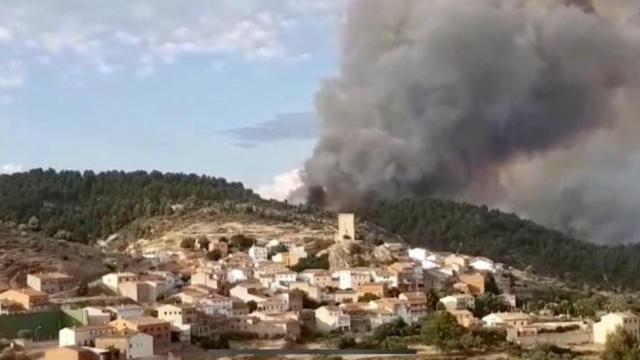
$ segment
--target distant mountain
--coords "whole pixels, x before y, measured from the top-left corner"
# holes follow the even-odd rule
[[[472,255],[485,256],[521,269],[530,268],[539,274],[556,277],[568,282],[585,283],[601,288],[640,289],[640,245],[614,246],[601,246],[574,239],[558,231],[548,229],[533,222],[521,219],[516,215],[493,209],[466,204],[423,197],[403,200],[395,202],[379,201],[371,201],[359,209],[359,215],[367,220],[402,236],[412,245],[443,251],[458,251]]]

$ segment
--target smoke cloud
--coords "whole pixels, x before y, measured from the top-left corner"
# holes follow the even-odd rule
[[[640,169],[640,129],[638,125],[639,81],[639,4],[630,0],[393,0],[358,0],[350,2],[342,35],[341,68],[338,77],[324,81],[316,98],[316,107],[321,121],[319,141],[301,176],[307,188],[324,187],[331,205],[350,208],[369,193],[391,198],[424,194],[498,206],[572,233],[584,239],[599,242],[634,242],[640,240],[640,185],[636,185]]]

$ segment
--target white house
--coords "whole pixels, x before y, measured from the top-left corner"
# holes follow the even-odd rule
[[[285,263],[287,258],[289,258],[289,252],[281,252],[274,255],[271,260],[274,262],[281,263]]]
[[[476,257],[469,263],[470,267],[478,271],[485,271],[493,273],[496,271],[496,267],[494,262],[492,260],[482,257]]]
[[[228,271],[226,275],[227,282],[232,283],[240,282],[245,281],[248,279],[248,275],[246,271],[242,269],[236,268]]]
[[[290,256],[294,256],[300,259],[305,258],[308,256],[304,246],[302,245],[298,246],[294,246],[290,247],[289,252],[290,252]]]
[[[120,272],[118,273],[111,273],[107,274],[102,277],[102,284],[109,288],[111,290],[117,293],[121,284],[128,282],[132,282],[137,281],[138,277],[136,274],[127,272]]]
[[[521,328],[530,325],[534,319],[530,315],[520,312],[505,312],[503,313],[493,313],[486,316],[481,319],[487,327],[504,327]]]
[[[622,328],[637,339],[640,339],[640,318],[632,313],[626,312],[619,312],[617,313],[612,313],[602,316],[600,321],[595,323],[593,327],[593,338],[595,343],[600,344],[605,344],[608,335],[616,331],[618,327]]]
[[[198,305],[198,309],[208,315],[214,315],[218,314],[227,316],[231,315],[233,309],[233,305],[232,300],[228,297],[223,296],[215,294],[212,294],[205,298],[200,301]]]
[[[398,287],[398,278],[397,274],[383,268],[375,268],[371,273],[372,278],[374,283],[385,283],[391,288]]]
[[[269,249],[279,246],[281,244],[279,240],[275,239],[271,239],[266,245],[266,248]]]
[[[268,251],[266,247],[262,247],[254,245],[249,249],[248,253],[249,257],[253,260],[254,263],[265,261],[268,259]]]
[[[435,269],[439,267],[440,265],[436,262],[432,260],[427,259],[422,261],[421,262],[422,269],[427,270]]]
[[[112,333],[115,329],[111,326],[107,324],[100,325],[87,325],[75,327],[69,327],[59,330],[59,347],[70,346],[95,346],[95,339],[101,336]]]
[[[342,270],[337,272],[339,283],[339,288],[342,289],[354,289],[355,283],[354,285],[354,280],[352,271],[350,270]]]
[[[410,258],[420,262],[427,260],[427,256],[429,255],[429,251],[427,249],[423,248],[412,248],[408,250],[408,255]]]
[[[292,283],[296,281],[297,279],[297,273],[292,271],[283,271],[274,274],[274,281],[280,283]]]
[[[466,294],[455,294],[457,295],[452,295],[441,298],[438,302],[442,303],[447,310],[456,310],[475,309],[475,299],[472,295]]]
[[[112,347],[119,350],[126,359],[136,359],[154,357],[153,346],[153,336],[140,332],[122,332],[101,336],[95,340],[96,347],[106,349]]]
[[[351,321],[349,314],[344,313],[342,309],[336,306],[322,306],[315,310],[316,324],[316,329],[321,332],[326,333],[335,330],[349,330]]]

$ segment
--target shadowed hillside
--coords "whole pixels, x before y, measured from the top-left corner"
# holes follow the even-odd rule
[[[640,271],[640,245],[616,246],[601,246],[574,239],[560,232],[548,229],[533,222],[521,219],[516,215],[485,207],[428,198],[415,198],[392,202],[379,201],[369,203],[360,209],[361,216],[374,223],[402,236],[413,245],[425,246],[434,250],[452,251],[485,256],[522,269],[529,268],[540,274],[558,277],[567,281],[584,282],[594,285],[635,289],[640,288],[640,279],[637,275]]]

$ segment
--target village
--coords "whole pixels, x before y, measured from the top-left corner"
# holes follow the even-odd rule
[[[541,342],[558,342],[570,332],[575,336],[570,345],[597,348],[605,343],[607,336],[621,326],[636,336],[640,336],[640,318],[630,313],[605,313],[599,322],[525,311],[512,288],[511,269],[490,259],[451,253],[437,253],[424,248],[409,248],[402,243],[392,242],[381,244],[393,254],[393,260],[384,265],[329,269],[318,254],[309,252],[309,243],[290,239],[252,239],[236,237],[234,241],[245,244],[240,248],[230,245],[231,239],[183,239],[181,252],[150,256],[157,265],[151,270],[142,272],[114,271],[88,283],[81,283],[70,275],[58,272],[28,274],[25,288],[8,289],[0,294],[0,337],[10,340],[12,346],[28,352],[42,343],[50,344],[37,356],[49,360],[82,359],[163,359],[181,354],[189,348],[212,349],[222,347],[220,339],[233,339],[240,344],[263,339],[310,346],[310,339],[329,334],[349,334],[356,337],[401,319],[407,325],[419,324],[426,315],[435,310],[446,311],[464,328],[503,329],[508,342],[528,344],[541,337]],[[333,242],[358,242],[358,236],[354,214],[339,214]],[[497,311],[476,317],[476,300],[489,294],[498,301]],[[172,262],[191,264],[174,271],[165,265]]]

